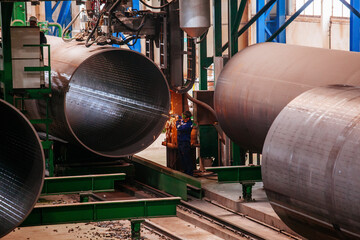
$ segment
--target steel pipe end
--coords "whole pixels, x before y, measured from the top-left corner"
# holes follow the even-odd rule
[[[0,122],[0,184],[0,238],[6,235],[23,222],[33,208],[41,192],[44,178],[44,169],[45,165],[43,149],[39,137],[31,124],[24,115],[15,108],[2,100],[0,100],[0,111],[1,115]]]
[[[169,87],[165,77],[155,63],[142,54],[128,50],[111,48],[111,49],[99,52],[89,57],[79,65],[71,77],[68,91],[65,97],[65,112],[68,125],[75,138],[86,148],[97,154],[108,157],[120,157],[134,154],[144,149],[154,142],[161,132],[168,118],[170,107],[170,98]]]
[[[275,211],[282,220],[286,224],[293,230],[307,239],[360,239],[360,213],[358,205],[360,194],[358,190],[360,182],[360,165],[357,157],[360,153],[359,143],[360,129],[360,88],[346,85],[330,85],[330,86],[315,88],[303,93],[290,102],[279,114],[273,123],[267,135],[264,145],[262,163],[262,174],[265,191],[270,202]]]

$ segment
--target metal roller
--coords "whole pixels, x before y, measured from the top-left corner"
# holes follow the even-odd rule
[[[316,88],[306,92],[297,97],[284,108],[277,117],[271,127],[264,143],[263,154],[262,172],[264,187],[269,200],[272,206],[281,219],[292,229],[308,239],[360,239],[360,210],[359,206],[360,192],[360,163],[357,157],[360,155],[360,87],[340,86],[332,86]]]
[[[214,100],[217,117],[220,124],[225,133],[236,143],[255,152],[261,152],[266,135],[272,123],[281,110],[293,99],[302,93],[315,87],[337,84],[360,85],[360,57],[358,53],[335,50],[331,50],[273,43],[263,43],[251,46],[236,54],[226,65],[220,75],[216,85]]]
[[[149,59],[140,53],[123,49],[108,47],[94,47],[86,48],[83,43],[74,42],[70,43],[63,43],[60,38],[48,37],[51,48],[52,87],[53,95],[50,104],[50,118],[54,120],[50,128],[50,134],[76,144],[80,145],[97,154],[108,157],[119,157],[133,154],[144,149],[152,143],[160,134],[168,117],[170,106],[170,97],[168,84],[161,70]],[[29,118],[36,119],[43,117],[46,113],[43,101],[27,103],[26,107],[29,112]],[[39,125],[37,129],[44,130],[44,126]]]
[[[12,106],[0,99],[0,136],[1,134],[0,143],[0,238],[4,236],[18,226],[28,215],[37,201],[43,186],[45,161],[42,146],[39,138],[35,130],[25,116]]]
[[[195,37],[195,38],[199,37],[205,33],[209,29],[210,25],[210,0],[182,0],[179,2],[180,14],[180,27],[191,37]]]

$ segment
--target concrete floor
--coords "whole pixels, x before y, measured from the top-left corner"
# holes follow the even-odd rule
[[[166,147],[161,144],[164,140],[166,137],[165,138],[165,133],[162,133],[155,141],[155,142],[146,149],[136,154],[137,155],[144,158],[155,162],[161,165],[166,166]]]
[[[1,240],[73,240],[75,239],[100,240],[131,239],[130,221],[122,221],[103,222],[93,223],[86,223],[68,224],[54,225],[44,226],[30,227],[18,228],[3,238]],[[142,239],[155,240],[161,239],[158,236],[143,228],[142,228],[141,232],[141,236],[145,238]]]

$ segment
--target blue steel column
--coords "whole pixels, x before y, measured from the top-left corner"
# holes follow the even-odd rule
[[[266,38],[265,31],[265,25],[265,17],[266,19],[265,14],[262,14],[258,19],[256,22],[256,39],[257,43],[265,42],[266,41],[265,36]],[[263,8],[265,4],[265,0],[256,0],[256,12],[258,12]]]
[[[136,43],[135,43],[133,47],[135,48],[132,50],[134,50],[141,53],[141,42],[139,38]],[[140,0],[133,0],[133,9],[135,9],[140,10],[139,1]]]
[[[276,28],[278,29],[285,23],[286,13],[286,5],[285,0],[277,0],[277,11],[276,24]],[[285,29],[278,35],[277,40],[277,42],[282,43],[286,43],[286,29]]]
[[[352,12],[350,12],[350,51],[360,52],[360,19]],[[358,11],[360,11],[360,0],[351,0],[350,4],[353,7]]]
[[[46,21],[51,22],[55,22],[53,18],[54,13],[60,5],[61,3],[61,6],[57,21],[56,22],[58,23],[64,28],[70,23],[72,19],[71,14],[71,1],[59,1],[54,4],[54,6],[52,6],[52,2],[46,0],[45,5],[45,17]],[[56,36],[58,35],[58,30],[56,29],[53,31],[49,31],[49,34]],[[70,29],[71,31],[71,26]]]

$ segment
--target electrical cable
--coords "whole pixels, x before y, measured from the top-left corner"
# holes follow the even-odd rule
[[[79,11],[79,12],[71,21],[66,27],[63,31],[62,34],[62,36],[61,37],[64,42],[71,42],[71,41],[76,38],[73,38],[65,39],[65,35],[70,27],[76,20],[83,11]]]
[[[150,8],[155,9],[161,9],[166,7],[173,2],[177,1],[176,0],[169,2],[163,5],[158,7],[152,6],[148,4],[143,0],[139,0],[142,4]]]
[[[101,18],[104,13],[106,13],[106,9],[105,6],[103,10],[100,14],[98,18],[95,26],[93,30],[88,37],[85,42],[85,46],[88,47],[89,47],[95,43],[96,42],[96,38],[92,43],[89,43],[89,41],[93,36],[99,24]],[[109,9],[110,10],[111,10],[119,3],[120,3],[121,0],[117,0],[114,4],[113,3]]]
[[[100,14],[99,18],[98,18],[94,28],[93,30],[88,37],[85,42],[85,46],[88,47],[89,47],[95,43],[97,41],[93,41],[93,42],[89,44],[89,41],[93,36],[99,24],[101,18],[104,13],[104,12]]]

